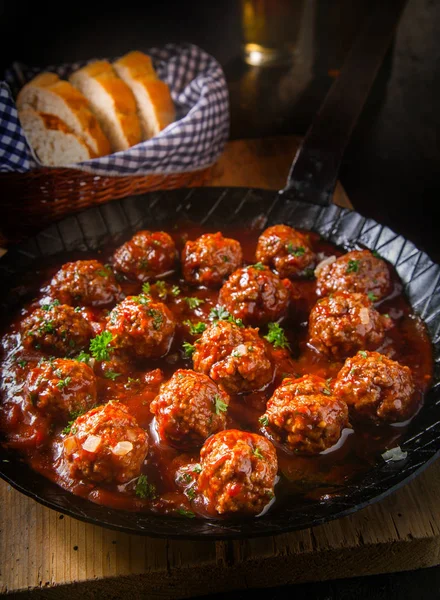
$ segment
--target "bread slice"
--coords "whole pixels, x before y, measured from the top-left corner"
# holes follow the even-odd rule
[[[42,164],[49,166],[60,166],[88,160],[97,156],[84,141],[80,138],[60,119],[56,116],[44,113],[40,113],[31,108],[26,108],[18,112],[20,121],[29,143],[35,152]]]
[[[117,75],[110,63],[106,61],[95,61],[73,73],[69,79],[84,95],[88,100],[92,109],[99,121],[111,144],[113,151],[125,150],[141,141],[141,132],[139,120],[137,114],[136,101],[129,87]]]
[[[56,116],[69,127],[71,131],[84,141],[92,150],[96,156],[104,156],[111,152],[110,144],[102,130],[97,119],[90,109],[87,99],[73,86],[67,81],[62,80],[54,73],[45,72],[37,76],[22,88],[17,97],[17,106],[20,111],[29,107],[40,113]]]
[[[175,109],[168,85],[158,78],[149,56],[139,51],[134,51],[125,55],[114,63],[114,68],[118,74],[127,84],[131,89],[136,99],[138,111],[142,129],[143,139],[149,139],[157,134],[175,120]]]

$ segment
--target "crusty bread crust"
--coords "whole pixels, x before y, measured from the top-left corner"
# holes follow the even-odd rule
[[[95,156],[104,156],[111,152],[110,143],[101,128],[97,119],[90,109],[87,99],[73,86],[67,81],[61,80],[56,74],[47,72],[39,75],[23,87],[17,98],[17,106],[19,110],[29,106],[38,112],[55,115],[68,125],[74,133],[82,139],[91,148]]]
[[[151,59],[148,55],[138,51],[134,51],[125,55],[114,63],[114,67],[119,76],[129,85],[135,96],[142,129],[143,139],[149,139],[157,134],[175,120],[175,109],[168,85],[159,79],[153,67]]]
[[[141,132],[135,99],[129,87],[119,78],[111,65],[106,61],[95,61],[72,74],[69,80],[85,94],[92,108],[111,141],[114,150],[122,150],[141,142]],[[91,78],[102,87],[113,103],[113,116],[106,111],[106,117],[104,121],[98,96],[91,91],[87,85],[87,78]],[[118,138],[125,138],[125,145],[120,141],[116,146],[115,137],[109,130],[108,117],[114,122],[109,124],[113,128],[120,127],[122,136]]]

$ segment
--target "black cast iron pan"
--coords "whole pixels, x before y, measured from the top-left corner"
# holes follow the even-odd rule
[[[0,262],[0,284],[3,290],[12,290],[12,283],[49,257],[68,251],[95,251],[109,242],[119,243],[141,228],[161,229],[174,221],[184,219],[203,224],[208,230],[216,230],[238,222],[244,227],[264,227],[280,222],[317,232],[330,241],[345,248],[366,247],[377,251],[395,267],[405,287],[405,292],[414,309],[425,321],[432,339],[436,364],[434,385],[426,397],[424,406],[412,423],[401,446],[407,454],[407,459],[382,461],[360,479],[345,486],[338,495],[323,501],[310,501],[289,505],[258,518],[238,522],[167,518],[121,511],[99,506],[71,494],[32,470],[13,453],[0,446],[0,475],[15,488],[45,505],[75,518],[126,532],[166,537],[222,539],[276,534],[312,526],[352,513],[382,498],[409,481],[436,458],[440,450],[440,304],[440,268],[410,242],[387,228],[356,213],[330,204],[343,151],[389,42],[404,1],[390,1],[373,15],[349,56],[339,78],[333,86],[294,161],[286,187],[282,192],[237,188],[202,188],[157,192],[112,202],[65,219],[43,231],[33,238],[11,249]],[[16,294],[2,295],[1,310],[10,312],[20,301],[20,287],[14,287]]]

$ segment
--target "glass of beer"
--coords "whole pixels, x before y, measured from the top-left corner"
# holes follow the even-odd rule
[[[281,65],[291,62],[294,58],[304,10],[305,0],[241,0],[241,11],[245,61],[249,64],[258,66]]]

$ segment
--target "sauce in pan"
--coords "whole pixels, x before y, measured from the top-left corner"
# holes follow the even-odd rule
[[[186,242],[209,232],[187,222],[169,232],[178,254],[167,236],[159,233],[121,249],[105,248],[97,254],[60,256],[24,280],[30,300],[5,326],[2,343],[0,426],[4,444],[17,449],[32,468],[73,493],[108,507],[186,517],[219,518],[260,514],[301,498],[321,498],[338,492],[346,483],[372,468],[386,449],[397,447],[411,418],[420,408],[432,378],[432,347],[423,323],[413,313],[394,269],[386,264],[388,284],[371,268],[370,291],[351,303],[331,287],[336,280],[362,283],[362,257],[355,254],[318,289],[315,275],[323,266],[321,260],[346,253],[313,234],[280,230],[260,244],[256,259],[257,231],[224,229],[223,235],[241,243],[225,245],[222,237],[184,248]],[[363,385],[352,379],[368,358],[375,365],[389,359],[411,369],[388,372],[390,381],[381,384],[376,370],[369,386],[398,386],[387,410],[361,406]],[[348,335],[350,349],[326,338],[328,331],[317,319],[313,337],[309,331],[310,313],[316,304],[326,319],[338,300],[344,304],[335,321],[343,329],[346,314],[360,314],[360,321]],[[106,267],[94,266],[98,277],[110,282],[104,290],[90,282],[84,287],[74,272],[52,280],[65,262],[96,260]],[[222,343],[217,330],[209,337],[210,327],[224,328],[224,334],[242,336],[248,325],[260,330],[237,344],[229,365],[218,371],[211,356],[219,352]],[[286,416],[275,402],[271,410],[266,404],[278,387],[281,404],[295,398],[304,382],[303,375],[312,389],[312,405],[296,407]],[[257,281],[265,300],[239,304]],[[370,338],[364,333],[373,317],[380,320],[381,340]],[[320,422],[310,416],[327,395],[333,413],[325,412]],[[196,415],[188,413],[192,395],[197,395]],[[133,314],[142,306],[146,320],[140,323]],[[105,448],[108,457],[98,465],[94,458]],[[343,378],[341,370],[346,360],[353,360]],[[238,274],[237,269],[247,265],[257,265]],[[137,329],[148,331],[140,340]],[[70,305],[61,315],[59,306]]]

